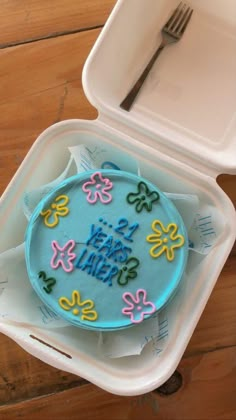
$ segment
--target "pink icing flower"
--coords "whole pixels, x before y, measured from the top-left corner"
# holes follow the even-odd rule
[[[101,173],[100,172],[96,172],[90,177],[90,181],[85,182],[82,187],[82,189],[86,194],[87,192],[87,201],[91,204],[92,204],[96,203],[98,199],[104,204],[109,204],[107,203],[111,202],[112,198],[111,194],[106,191],[108,191],[112,189],[113,185],[111,181],[107,178],[103,178]]]
[[[139,323],[143,321],[145,315],[149,315],[153,314],[156,310],[156,309],[155,305],[151,302],[150,301],[146,301],[147,295],[147,294],[146,290],[142,289],[137,289],[135,297],[133,294],[129,292],[125,292],[123,295],[123,299],[128,306],[122,309],[122,313],[125,315],[130,316],[132,323]]]
[[[51,259],[51,268],[56,269],[61,265],[64,271],[69,272],[70,272],[74,269],[72,262],[76,257],[75,253],[71,252],[75,246],[75,242],[74,240],[70,240],[62,247],[60,247],[57,241],[53,240],[51,244],[54,252],[53,256]]]

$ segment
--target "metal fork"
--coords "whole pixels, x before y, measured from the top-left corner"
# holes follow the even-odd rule
[[[127,111],[129,111],[139,92],[151,69],[157,58],[166,45],[171,44],[180,40],[189,22],[193,12],[193,10],[184,3],[180,2],[178,6],[174,11],[164,26],[161,31],[162,41],[160,45],[154,54],[141,75],[120,105],[121,108]]]

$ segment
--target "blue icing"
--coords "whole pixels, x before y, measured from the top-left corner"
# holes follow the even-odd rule
[[[127,305],[121,296],[128,291],[135,297],[139,289],[147,291],[147,299],[158,311],[166,304],[176,291],[184,271],[188,254],[188,240],[183,220],[173,204],[155,185],[140,177],[126,172],[113,170],[99,170],[103,178],[108,178],[114,185],[106,190],[103,201],[112,200],[104,204],[98,199],[94,205],[87,201],[88,188],[92,190],[91,201],[102,187],[87,186],[83,192],[83,185],[89,181],[94,171],[86,172],[70,178],[65,181],[39,203],[32,216],[26,232],[26,264],[30,280],[35,290],[42,300],[46,304],[57,314],[71,323],[88,329],[111,330],[124,328],[134,325],[130,316],[121,312]],[[184,245],[174,249],[174,261],[168,261],[166,251],[154,259],[150,254],[151,248],[159,243],[159,236],[154,237],[155,242],[147,241],[147,236],[156,234],[151,227],[154,220],[160,220],[164,227],[174,223],[179,227],[177,233],[185,238]],[[131,204],[127,198],[130,193],[135,194],[140,181],[144,182],[150,192],[157,191],[159,199],[150,204],[151,194],[147,196],[148,204],[143,207],[138,200],[145,198],[132,195]],[[50,223],[54,220],[53,212],[58,212],[58,224],[51,228],[44,225],[44,217],[40,213],[51,208]],[[57,280],[50,293],[45,293],[45,284],[38,274],[42,271],[46,272],[47,279],[53,278]],[[69,210],[68,215],[64,210],[57,198],[65,195],[70,199],[66,205]],[[84,306],[73,305],[73,294],[75,290],[79,291],[80,301],[84,302]],[[135,307],[134,318],[139,320],[138,306],[133,302]],[[136,207],[138,202],[141,209],[138,213]],[[162,247],[158,246],[154,253],[159,252]],[[72,313],[75,308],[79,309],[79,313]],[[57,260],[64,260],[64,267]],[[145,319],[153,314],[145,314]],[[93,308],[88,301],[94,302]],[[181,239],[176,239],[175,243],[179,243]],[[56,256],[52,262],[54,251]],[[53,246],[52,241],[58,242]]]

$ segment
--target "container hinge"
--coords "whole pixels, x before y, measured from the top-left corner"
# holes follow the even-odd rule
[[[131,143],[136,147],[147,152],[149,150],[150,155],[156,154],[168,156],[172,160],[179,162],[183,165],[191,168],[191,170],[195,169],[196,171],[201,173],[214,179],[216,179],[219,174],[219,167],[218,169],[212,166],[207,166],[198,159],[193,156],[195,155],[190,156],[179,150],[166,144],[163,139],[157,139],[150,136],[147,137],[146,133],[142,133],[139,128],[139,130],[135,130],[135,128],[124,124],[117,120],[113,119],[99,113],[96,123],[102,128],[107,130],[115,136],[122,138],[127,141],[125,142]]]

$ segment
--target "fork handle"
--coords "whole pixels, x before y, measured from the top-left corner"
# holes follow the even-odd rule
[[[159,55],[166,45],[163,41],[155,52],[144,70],[139,78],[136,82],[120,105],[121,108],[127,111],[129,111],[139,92],[151,69]]]

